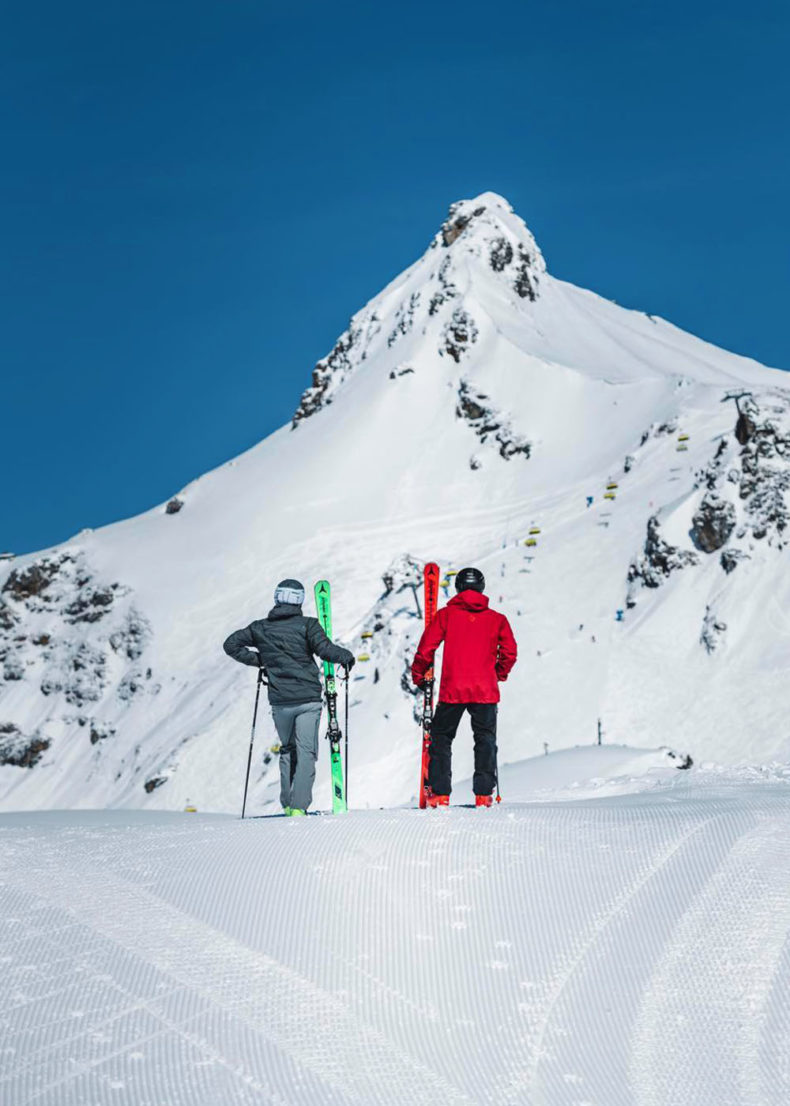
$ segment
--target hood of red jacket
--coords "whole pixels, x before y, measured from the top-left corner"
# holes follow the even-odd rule
[[[466,610],[477,612],[487,609],[489,605],[489,601],[488,597],[472,589],[467,589],[460,592],[446,604],[449,606],[459,607]]]

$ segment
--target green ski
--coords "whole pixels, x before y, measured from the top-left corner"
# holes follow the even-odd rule
[[[339,726],[337,712],[337,693],[334,662],[323,661],[323,669],[328,716],[328,724],[327,737],[330,743],[330,754],[333,813],[343,812],[347,810],[341,751],[342,734]],[[318,620],[327,637],[332,637],[331,589],[328,581],[322,580],[315,584],[314,593]]]

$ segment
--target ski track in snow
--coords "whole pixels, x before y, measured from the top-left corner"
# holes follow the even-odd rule
[[[217,817],[83,812],[1,816],[0,821],[2,959],[0,1103],[70,1106],[246,1103],[521,1103],[534,1106],[785,1106],[790,1099],[790,849],[786,783],[691,782],[664,791],[575,802],[513,805],[487,810],[356,812],[341,818],[238,820]]]

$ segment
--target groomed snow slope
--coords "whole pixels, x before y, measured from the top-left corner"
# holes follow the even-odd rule
[[[136,812],[29,813],[0,816],[2,973],[0,1101],[22,1106],[253,1104],[523,1104],[527,1106],[785,1106],[790,1099],[790,810],[787,773],[731,771],[656,775],[649,791],[577,802],[517,803],[487,811],[357,811],[342,817],[252,819]],[[567,783],[590,768],[590,753],[564,753],[550,769]],[[634,765],[639,751],[620,750],[620,760]]]
[[[238,810],[255,675],[224,658],[220,643],[230,631],[267,612],[274,583],[285,576],[333,581],[336,635],[363,656],[352,681],[352,805],[396,805],[414,796],[419,740],[405,671],[420,628],[405,569],[387,594],[381,579],[395,562],[437,560],[445,570],[473,563],[485,569],[491,601],[510,616],[520,647],[520,661],[504,691],[500,743],[502,764],[594,738],[599,718],[609,742],[676,746],[700,759],[739,763],[786,755],[790,737],[790,553],[784,540],[790,470],[790,395],[785,374],[715,348],[659,319],[625,309],[551,277],[531,234],[502,197],[489,193],[455,206],[424,256],[362,309],[315,372],[293,424],[182,490],[177,514],[159,508],[0,568],[0,801],[4,809],[113,806],[179,809],[190,798],[203,810]],[[689,536],[696,510],[710,490],[735,520],[721,550],[702,552]],[[256,760],[252,796],[257,809],[271,809],[276,764]],[[745,445],[734,435],[737,411],[726,395],[750,390],[753,433]],[[647,566],[639,567],[653,515],[663,542]],[[458,774],[470,775],[468,741],[459,741]],[[323,756],[317,803],[327,806],[326,764]],[[264,717],[259,750],[275,740]],[[533,527],[540,530],[535,547],[523,545]],[[602,498],[614,481],[616,500]]]

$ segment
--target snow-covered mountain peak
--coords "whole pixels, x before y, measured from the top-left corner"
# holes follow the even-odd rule
[[[330,353],[318,362],[291,424],[136,519],[78,535],[62,548],[0,564],[0,800],[8,805],[97,804],[176,806],[190,798],[216,809],[233,808],[248,727],[248,671],[227,661],[219,645],[229,632],[264,614],[277,578],[330,579],[337,598],[336,636],[358,652],[351,702],[356,802],[407,802],[415,785],[416,730],[408,666],[421,626],[412,590],[427,559],[448,570],[472,563],[484,569],[493,603],[511,618],[522,655],[502,703],[502,763],[587,739],[601,721],[606,738],[640,744],[676,744],[696,757],[722,759],[775,755],[787,739],[790,583],[790,398],[786,375],[715,347],[653,316],[625,308],[549,275],[531,233],[500,195],[485,193],[454,205],[423,254],[354,314]],[[254,781],[261,802],[272,799],[275,765],[270,754]]]
[[[545,260],[533,236],[505,199],[490,191],[451,205],[448,214],[423,256],[355,314],[329,354],[315,365],[311,386],[305,391],[291,425],[295,429],[303,419],[332,403],[340,386],[366,362],[375,362],[385,377],[416,371],[416,364],[438,367],[446,357],[457,364],[465,359],[480,335],[480,323],[484,318],[521,313],[518,308],[535,304],[541,294],[541,282],[547,279]],[[534,327],[528,322],[523,337]]]
[[[501,272],[515,261],[525,263],[534,276],[546,272],[544,258],[533,236],[521,218],[515,214],[507,200],[493,192],[485,192],[472,199],[459,201],[451,205],[447,217],[433,240],[432,247],[450,249],[458,243],[455,252],[466,251],[485,261],[496,272]]]

